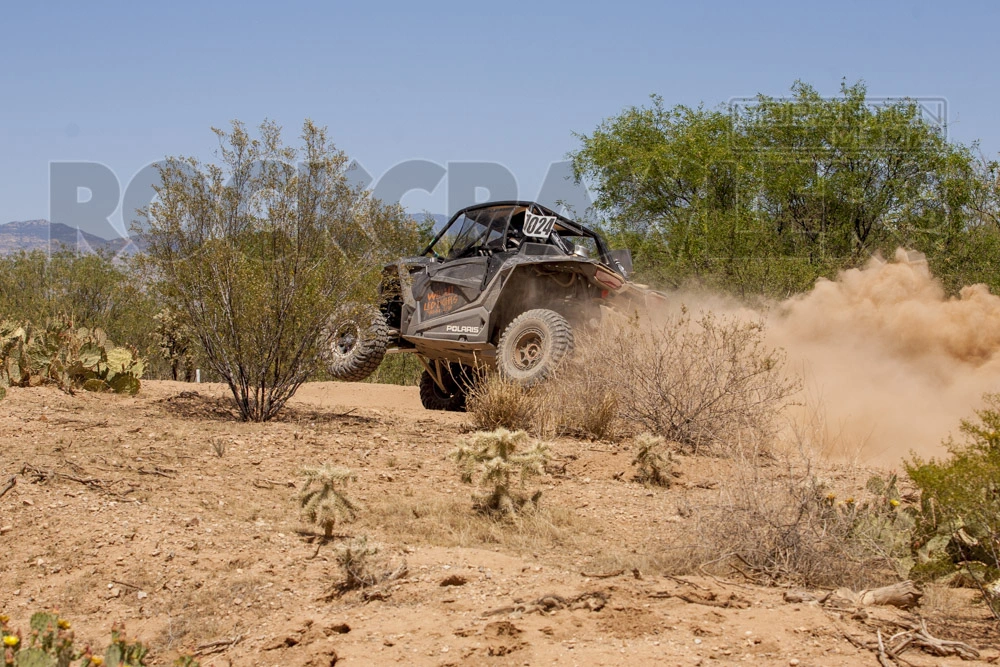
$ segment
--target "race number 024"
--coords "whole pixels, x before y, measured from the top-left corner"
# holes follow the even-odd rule
[[[525,236],[536,238],[547,238],[553,230],[556,219],[554,216],[547,216],[535,215],[526,211],[523,229]]]

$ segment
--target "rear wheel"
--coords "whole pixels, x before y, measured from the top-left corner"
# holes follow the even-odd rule
[[[440,388],[429,372],[425,370],[421,375],[419,388],[422,405],[429,410],[454,411],[464,411],[466,404],[466,392],[462,382],[456,380],[446,368],[442,374],[442,378],[445,389]]]
[[[500,337],[497,353],[497,365],[501,373],[527,387],[534,385],[549,377],[557,366],[571,353],[574,343],[573,330],[565,317],[550,309],[535,309],[524,312],[511,322]]]
[[[385,317],[379,310],[371,306],[359,305],[348,305],[338,310],[330,319],[323,333],[323,355],[330,373],[334,378],[349,381],[362,381],[377,369],[384,357],[388,345],[389,333]]]

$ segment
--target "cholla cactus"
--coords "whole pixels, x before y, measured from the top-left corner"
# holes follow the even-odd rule
[[[176,312],[168,308],[164,308],[154,318],[157,324],[154,332],[161,354],[170,364],[173,381],[182,380],[190,382],[194,379],[194,333]]]
[[[646,433],[638,436],[635,440],[635,456],[632,464],[638,467],[635,479],[641,483],[667,487],[671,485],[673,476],[670,471],[673,462],[670,452],[666,448],[666,442],[664,438]]]
[[[327,465],[319,467],[310,467],[302,469],[301,474],[305,479],[299,493],[298,499],[302,509],[303,516],[323,529],[325,538],[330,538],[333,534],[333,529],[338,523],[349,522],[356,518],[358,507],[343,491],[344,486],[355,479],[355,475],[348,469]]]
[[[529,501],[535,506],[542,492],[537,491],[529,498],[517,490],[523,489],[527,480],[544,472],[544,465],[548,458],[548,449],[544,444],[536,442],[532,448],[520,453],[516,452],[519,447],[528,445],[529,437],[524,431],[511,431],[501,428],[493,431],[475,433],[463,442],[451,455],[459,465],[463,482],[472,483],[478,476],[478,484],[489,492],[485,495],[474,497],[475,507],[482,511],[504,514],[514,514]]]

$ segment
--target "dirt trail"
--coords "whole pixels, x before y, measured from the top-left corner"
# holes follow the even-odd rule
[[[66,395],[52,389],[12,389],[0,406],[0,484],[15,476],[17,485],[0,499],[0,610],[24,628],[31,612],[57,606],[83,640],[102,645],[113,621],[120,621],[154,649],[155,664],[167,665],[178,652],[216,643],[219,652],[203,656],[202,665],[331,665],[410,664],[422,665],[657,664],[871,665],[873,655],[852,645],[842,633],[867,640],[906,616],[896,611],[861,621],[811,605],[784,603],[779,590],[702,577],[675,579],[657,575],[691,506],[716,502],[711,482],[726,474],[726,464],[688,456],[680,460],[681,482],[669,489],[652,490],[629,481],[631,457],[625,445],[559,440],[552,444],[554,459],[541,483],[546,520],[507,529],[477,518],[471,510],[470,494],[447,455],[466,429],[464,415],[425,412],[414,388],[324,383],[306,385],[279,421],[245,425],[231,418],[222,386],[147,381],[138,397]],[[350,493],[365,507],[358,522],[343,526],[344,535],[370,535],[393,567],[406,563],[407,574],[375,591],[337,594],[336,544],[321,545],[303,531],[294,499],[298,468],[328,462],[349,467],[359,476]],[[958,636],[983,620],[964,607],[931,629]],[[928,659],[912,653],[915,665],[959,664],[956,659]],[[713,597],[728,607],[686,601]],[[843,484],[863,485],[863,479],[844,478]]]

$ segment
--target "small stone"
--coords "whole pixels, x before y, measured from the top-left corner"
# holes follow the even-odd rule
[[[800,664],[799,660],[795,658],[791,658],[793,659],[790,659],[788,664],[792,667],[794,667]]]
[[[11,525],[6,525],[1,527],[0,528],[0,535],[2,535],[13,530],[13,526]]]
[[[112,588],[109,593],[111,598],[119,598],[121,594],[121,592],[120,588]]]
[[[699,638],[694,639],[694,644],[698,645],[702,644],[702,640]]]
[[[148,597],[148,593],[141,590],[137,592],[137,598],[140,600],[145,599]]]

